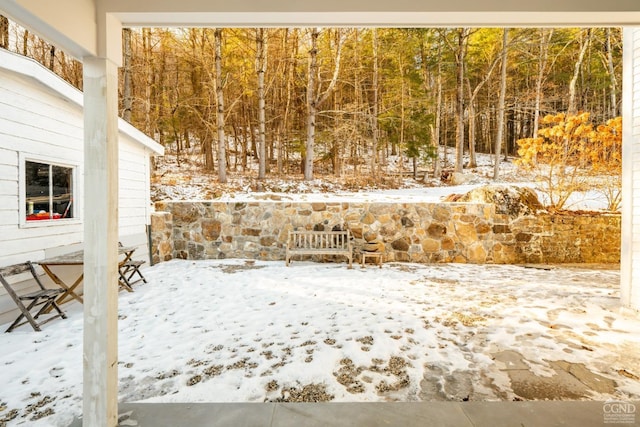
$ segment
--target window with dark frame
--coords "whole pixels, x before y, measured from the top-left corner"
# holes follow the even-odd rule
[[[73,200],[73,168],[40,162],[25,161],[26,211],[26,221],[67,219],[74,217]]]

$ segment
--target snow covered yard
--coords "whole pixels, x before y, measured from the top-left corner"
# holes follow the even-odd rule
[[[488,265],[387,263],[380,269],[374,267],[347,269],[345,264],[295,262],[288,269],[283,262],[246,262],[242,260],[200,261],[173,260],[143,270],[150,283],[119,294],[119,401],[191,402],[282,401],[382,401],[565,399],[640,399],[640,319],[622,316],[619,309],[619,272],[614,269],[552,266],[547,269],[500,265]],[[67,426],[82,410],[82,307],[75,303],[64,306],[70,318],[49,323],[40,334],[24,326],[9,334],[0,334],[0,425]]]

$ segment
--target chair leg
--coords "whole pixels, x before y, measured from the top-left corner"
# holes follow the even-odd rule
[[[47,301],[43,303],[43,306],[37,313],[34,317],[34,319],[38,319],[41,314],[45,314],[49,312],[52,308],[56,310],[58,314],[51,316],[47,321],[57,317],[61,317],[66,320],[66,315],[59,307],[55,301],[55,297],[53,298],[47,299]],[[41,324],[46,322],[42,322]]]
[[[131,283],[131,279],[137,274],[140,278],[141,279],[136,280],[136,282],[141,280],[145,283],[147,283],[146,279],[145,278],[142,274],[139,269],[139,267],[134,265],[130,268],[131,272],[128,276],[127,279],[128,282]]]
[[[125,275],[121,270],[119,273],[120,278],[119,279],[119,287],[126,289],[129,292],[133,292],[133,290],[130,284]]]
[[[33,315],[29,312],[36,304],[37,300],[33,300],[27,308],[20,301],[19,308],[22,313],[18,317],[9,327],[5,332],[10,332],[17,327],[23,324],[28,322],[36,332],[42,331],[41,330]],[[23,318],[28,319],[24,322],[21,322]]]
[[[56,303],[55,299],[52,299],[51,303],[51,307],[52,307],[58,312],[61,317],[61,318],[66,319],[67,317],[66,313],[62,311],[58,304]]]
[[[136,266],[134,267],[134,271],[132,274],[132,278],[133,276],[133,275],[137,273],[137,274],[143,282],[143,283],[147,283],[146,279],[141,272],[138,266]]]
[[[146,279],[139,269],[139,265],[135,264],[130,265],[123,265],[119,270],[119,277],[120,275],[119,283],[120,287],[125,288],[128,292],[133,292],[132,285],[140,281],[147,283]],[[140,277],[136,280],[132,280],[136,274]]]

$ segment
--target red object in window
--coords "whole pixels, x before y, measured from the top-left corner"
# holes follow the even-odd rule
[[[29,215],[27,215],[26,219],[27,221],[42,220],[48,220],[52,219],[54,220],[62,218],[62,215],[58,213],[54,213],[52,217],[49,216],[51,215],[47,212],[43,212],[45,213],[36,213]]]

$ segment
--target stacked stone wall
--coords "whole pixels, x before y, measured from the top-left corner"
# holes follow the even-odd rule
[[[449,262],[514,264],[519,263],[618,263],[620,258],[620,214],[585,214],[557,215],[543,214],[515,217],[496,213],[493,204],[463,203],[319,203],[260,201],[256,202],[158,202],[152,220],[152,246],[154,263],[174,258],[199,259],[244,258],[270,260],[283,260],[288,231],[298,229],[316,230],[349,229],[353,234],[355,248],[374,237],[385,245],[384,260],[429,263]]]

